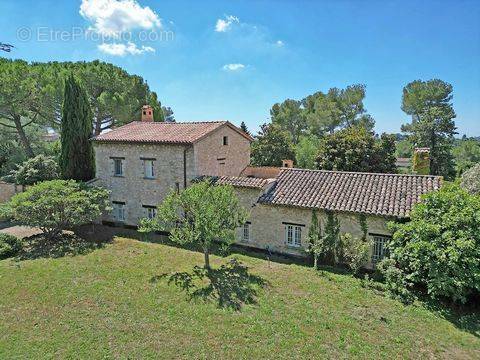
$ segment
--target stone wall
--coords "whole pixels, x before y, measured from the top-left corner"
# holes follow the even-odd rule
[[[250,163],[250,141],[233,129],[226,125],[224,125],[207,136],[194,145],[195,158],[197,166],[196,170],[199,175],[239,176],[242,171]],[[223,136],[228,136],[228,145],[223,145]]]
[[[266,249],[267,247],[273,251],[298,256],[308,256],[305,250],[308,246],[307,236],[309,228],[311,224],[312,210],[292,207],[278,206],[268,205],[256,203],[259,195],[260,191],[256,189],[245,189],[236,189],[242,205],[249,210],[250,215],[249,219],[250,223],[250,241],[246,242],[242,241],[242,229],[238,229],[237,239],[240,244],[261,249]],[[359,219],[359,215],[341,212],[337,212],[337,216],[340,223],[340,233],[349,233],[360,238],[363,234]],[[285,223],[301,225],[301,248],[288,246],[285,241]],[[386,226],[388,219],[378,216],[367,216],[368,234],[376,234],[391,235]],[[324,211],[319,211],[319,222],[322,229],[325,229],[326,215]],[[372,263],[367,266],[371,267]]]
[[[24,191],[25,187],[21,185],[18,185],[1,181],[0,182],[0,203],[4,203],[9,201],[11,197],[17,193]]]
[[[184,186],[184,151],[186,151],[187,187],[195,176],[193,150],[192,146],[168,145],[154,145],[107,143],[95,143],[96,176],[99,180],[94,185],[100,185],[111,190],[111,201],[125,202],[125,225],[137,225],[139,220],[146,216],[146,209],[141,205],[155,206],[162,202],[168,193],[177,188],[177,183],[181,190]],[[154,167],[155,179],[145,179],[143,158],[155,158]],[[124,176],[120,177],[114,175],[114,157],[124,158]],[[113,221],[112,215],[106,215],[103,220]]]

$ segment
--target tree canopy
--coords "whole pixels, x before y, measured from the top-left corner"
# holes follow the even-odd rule
[[[276,124],[264,124],[253,142],[251,148],[251,161],[254,166],[281,166],[282,160],[287,159],[293,160],[295,156],[293,143],[288,132],[284,130]]]
[[[208,181],[202,181],[191,186],[180,192],[171,192],[158,207],[156,218],[152,220],[145,219],[141,222],[140,231],[144,232],[155,231],[170,231],[170,239],[179,244],[192,243],[200,246],[204,252],[205,262],[205,268],[210,269],[209,255],[212,244],[215,240],[228,244],[232,243],[235,239],[235,232],[246,220],[247,212],[240,204],[233,187],[225,185],[213,185]]]
[[[16,194],[9,202],[9,210],[10,214],[14,220],[21,224],[34,227],[39,227],[50,241],[61,235],[62,230],[69,229],[74,226],[81,225],[96,220],[104,211],[108,210],[109,194],[107,190],[101,188],[89,187],[71,180],[52,180],[42,182],[30,187],[24,192]]]
[[[388,247],[390,251],[390,266],[396,268],[397,275],[407,280],[402,282],[425,287],[429,295],[435,298],[444,297],[465,303],[470,295],[480,292],[480,227],[480,197],[469,194],[455,184],[444,185],[439,191],[432,192],[424,196],[421,202],[416,205],[411,213],[409,222],[392,224],[393,238]]]
[[[418,147],[426,147],[430,148],[430,170],[432,175],[442,175],[450,179],[454,174],[454,168],[452,150],[456,128],[454,120],[456,116],[451,102],[452,98],[452,86],[444,81],[437,79],[427,81],[417,80],[406,85],[403,90],[402,105],[402,110],[407,114],[412,116],[412,122],[402,126],[402,131],[406,133],[411,143]]]
[[[321,140],[317,157],[317,165],[319,169],[345,171],[371,172],[384,173],[396,173],[395,156],[395,136],[384,134],[378,140],[373,132],[368,131],[364,126],[354,126],[336,132],[326,136]]]

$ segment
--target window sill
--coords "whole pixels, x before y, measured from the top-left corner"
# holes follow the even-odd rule
[[[301,249],[302,247],[301,243],[300,245],[286,244],[285,245],[286,247],[296,249]]]
[[[143,179],[148,180],[156,180],[156,178],[154,177],[143,177]]]
[[[119,178],[123,178],[126,176],[122,175],[113,175],[113,177]]]

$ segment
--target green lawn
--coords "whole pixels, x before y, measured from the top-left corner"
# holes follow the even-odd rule
[[[426,309],[421,305],[405,306],[361,285],[359,280],[330,272],[319,273],[300,265],[269,262],[259,258],[233,254],[226,258],[212,256],[212,264],[216,270],[208,279],[199,280],[192,276],[194,264],[202,264],[203,254],[171,246],[116,237],[112,243],[81,255],[18,261],[0,260],[0,359],[23,358],[237,358],[311,358],[315,357],[340,358],[480,358],[479,314],[455,318],[455,323],[448,321],[436,311]],[[234,257],[249,268],[247,272],[242,266],[219,268]],[[208,288],[211,280],[222,295],[220,299]],[[172,272],[185,272],[172,277]],[[238,309],[239,302],[246,302]]]

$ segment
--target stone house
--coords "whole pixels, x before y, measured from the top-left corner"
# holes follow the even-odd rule
[[[313,209],[317,209],[321,228],[325,228],[327,212],[334,212],[339,221],[341,233],[350,233],[355,236],[367,235],[373,242],[370,266],[383,257],[385,243],[391,235],[387,227],[387,222],[394,219],[407,219],[414,204],[420,200],[421,195],[441,188],[442,177],[419,175],[362,173],[295,169],[291,161],[285,161],[282,168],[256,168],[249,166],[250,144],[252,138],[228,122],[174,123],[155,123],[145,116],[145,108],[142,121],[128,124],[94,138],[96,157],[96,181],[110,190],[114,211],[102,220],[136,226],[141,218],[155,216],[155,208],[172,189],[178,191],[186,187],[199,176],[209,176],[218,184],[228,184],[234,186],[242,205],[251,213],[248,222],[238,230],[237,241],[240,245],[296,256],[306,256],[307,236]]]
[[[156,207],[172,189],[178,191],[185,188],[200,174],[207,174],[217,176],[238,176],[250,162],[250,144],[252,138],[230,123],[226,121],[187,123],[153,122],[152,110],[148,107],[142,111],[142,121],[135,121],[93,138],[95,152],[96,168],[95,184],[100,185],[110,190],[113,209],[112,213],[105,216],[104,221],[118,222],[134,226],[142,218],[154,215]]]

